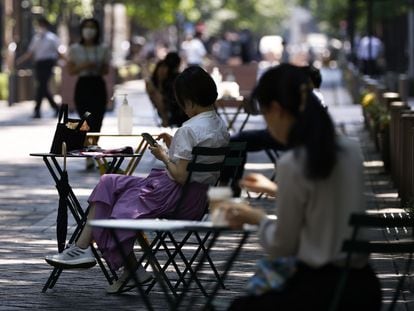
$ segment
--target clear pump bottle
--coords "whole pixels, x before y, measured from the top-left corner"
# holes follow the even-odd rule
[[[133,124],[133,111],[132,107],[128,104],[127,95],[128,94],[121,94],[124,96],[123,103],[119,106],[118,111],[118,130],[119,134],[124,135],[128,135],[132,134]]]

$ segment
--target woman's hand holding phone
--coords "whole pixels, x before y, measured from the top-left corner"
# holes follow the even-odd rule
[[[142,133],[142,135],[143,139],[144,139],[148,142],[150,146],[155,147],[157,145],[157,141],[148,133]]]

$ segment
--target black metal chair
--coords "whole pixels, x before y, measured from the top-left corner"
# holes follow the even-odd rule
[[[162,267],[163,273],[172,264],[178,277],[172,290],[174,294],[181,284],[186,283],[185,278],[189,273],[189,278],[193,277],[195,282],[202,293],[207,297],[208,294],[197,275],[194,275],[192,268],[200,254],[204,254],[206,261],[214,274],[216,280],[222,288],[226,288],[217,268],[209,254],[206,248],[206,244],[212,233],[207,231],[202,237],[199,232],[190,231],[183,237],[178,237],[170,232],[165,232],[161,235],[157,235],[150,246],[154,251],[154,254],[160,250],[166,251],[168,258]],[[246,142],[232,142],[225,148],[213,148],[195,147],[193,150],[193,159],[189,164],[187,168],[189,175],[187,181],[188,183],[192,175],[195,172],[217,171],[225,167],[229,167],[233,168],[235,177],[243,162],[243,153],[246,147]],[[210,164],[201,164],[196,162],[199,156],[217,156],[222,154],[223,158],[220,162]],[[188,257],[182,252],[182,248],[196,243],[196,248],[192,255]],[[181,259],[185,266],[184,270],[180,270],[175,260],[177,256]],[[186,190],[184,190],[178,206],[182,203],[186,195]],[[147,293],[155,283],[155,279],[147,288]],[[231,179],[226,186],[230,186],[234,179]],[[208,214],[208,206],[206,206],[206,212],[203,218]],[[167,240],[172,246],[172,248],[167,245]],[[217,184],[223,185],[218,180]]]
[[[149,246],[153,251],[154,255],[161,251],[165,252],[167,259],[159,269],[172,293],[176,296],[176,291],[180,284],[185,282],[185,276],[189,273],[193,276],[193,270],[192,266],[201,251],[206,252],[205,245],[209,237],[208,232],[203,238],[196,232],[189,231],[184,237],[177,237],[171,232],[156,233],[155,237],[151,242]],[[218,176],[225,162],[225,157],[228,153],[229,147],[214,148],[204,147],[194,147],[192,151],[193,158],[187,167],[188,175],[180,198],[177,204],[177,210],[183,204],[188,192],[188,188],[191,178],[194,173],[207,172],[217,172]],[[183,248],[189,243],[190,237],[195,237],[198,248],[189,259],[184,253]],[[178,277],[174,286],[165,274],[166,269],[172,265]],[[219,274],[211,258],[207,254],[206,259],[217,278],[220,279]],[[199,162],[200,157],[205,157],[207,156],[217,158],[215,162],[207,164]],[[202,292],[207,295],[202,284],[196,275],[194,275],[194,281]],[[176,260],[180,258],[185,267],[182,272]],[[155,284],[156,280],[153,280],[146,290],[147,294]],[[208,211],[208,205],[204,209]],[[144,258],[141,257],[140,262],[142,262]]]
[[[332,311],[338,310],[350,270],[350,266],[353,254],[368,254],[372,253],[387,254],[405,254],[405,268],[401,275],[397,284],[392,302],[387,310],[394,310],[397,301],[403,287],[406,276],[409,275],[412,261],[412,257],[414,250],[414,241],[413,236],[414,232],[411,232],[411,237],[408,239],[395,239],[383,241],[370,241],[362,239],[358,236],[361,229],[368,228],[379,228],[387,231],[394,230],[398,228],[406,230],[414,227],[414,220],[413,215],[408,213],[400,214],[383,213],[379,214],[369,214],[353,213],[350,218],[349,223],[353,228],[352,237],[344,241],[342,250],[347,253],[346,261],[344,271],[335,293],[330,309]]]

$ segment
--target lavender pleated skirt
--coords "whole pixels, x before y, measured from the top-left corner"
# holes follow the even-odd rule
[[[207,193],[208,185],[194,182],[189,185],[189,190],[183,203],[180,209],[176,209],[177,202],[181,195],[182,189],[182,185],[169,178],[165,170],[153,169],[146,178],[131,176],[112,174],[103,175],[89,198],[89,203],[94,203],[95,207],[95,219],[128,219],[151,218],[162,218],[175,219],[198,220],[203,216],[207,202]],[[116,270],[123,265],[123,261],[120,255],[114,240],[108,230],[93,228],[93,237],[104,257],[111,267]],[[126,254],[129,254],[133,249],[134,242],[136,237],[136,232],[127,230],[118,230],[117,235]]]

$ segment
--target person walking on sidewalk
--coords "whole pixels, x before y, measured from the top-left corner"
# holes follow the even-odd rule
[[[99,24],[97,20],[93,18],[87,18],[82,21],[80,25],[80,42],[70,46],[69,50],[67,67],[70,74],[78,77],[75,88],[74,101],[78,113],[81,117],[87,111],[91,113],[91,117],[88,120],[91,132],[100,132],[107,104],[107,91],[105,82],[103,78],[109,71],[110,54],[108,47],[100,43],[101,32]]]
[[[35,63],[35,74],[36,84],[35,105],[33,118],[41,118],[41,105],[43,98],[47,98],[52,108],[55,110],[55,114],[57,114],[59,109],[48,87],[49,81],[52,76],[53,69],[59,57],[62,57],[58,49],[60,44],[60,40],[54,33],[50,31],[50,23],[43,17],[39,17],[37,21],[36,32],[29,45],[28,51],[16,60],[16,64],[17,66],[32,58]]]

